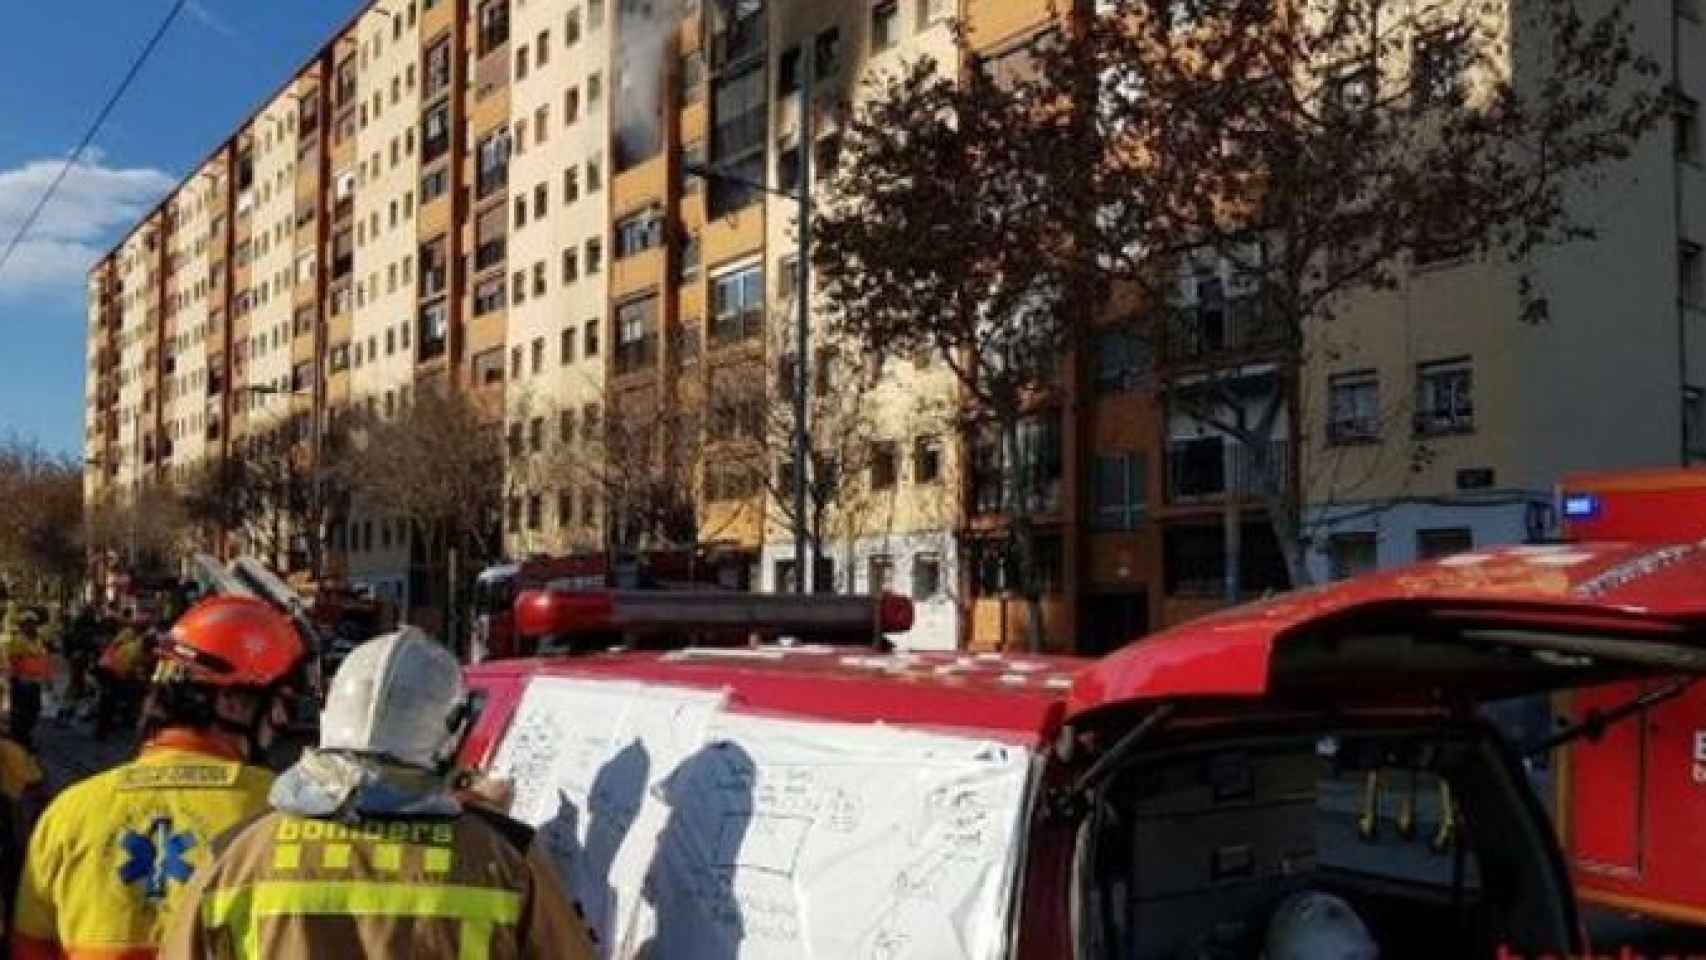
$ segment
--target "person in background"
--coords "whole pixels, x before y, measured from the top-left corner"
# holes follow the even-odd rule
[[[52,675],[51,659],[40,637],[41,613],[33,608],[25,608],[16,615],[16,630],[8,635],[5,645],[5,658],[9,681],[10,710],[8,723],[11,737],[27,748],[32,747],[34,730],[42,712],[43,688]]]
[[[45,810],[30,839],[19,884],[10,954],[13,960],[89,957],[147,960],[154,956],[168,918],[217,835],[264,810],[273,773],[256,764],[275,738],[297,688],[308,649],[290,620],[261,601],[244,597],[218,597],[200,604],[179,622],[164,648],[145,711],[142,750],[136,760],[83,781],[65,791]]]
[[[0,722],[0,944],[9,944],[11,902],[18,885],[27,842],[34,825],[50,798],[45,774],[35,755],[12,737],[4,724]],[[0,718],[10,713],[8,689],[0,684]]]
[[[144,672],[144,636],[133,624],[125,624],[107,644],[98,661],[97,674],[101,688],[95,728],[97,738],[104,739],[129,720],[135,711]]]
[[[320,745],[279,778],[271,793],[272,812],[238,828],[220,840],[213,863],[199,871],[175,915],[160,954],[169,960],[246,960],[376,956],[432,960],[483,957],[589,960],[597,955],[545,852],[478,805],[464,806],[454,791],[449,765],[472,719],[469,699],[454,655],[413,627],[364,643],[348,656],[334,678],[320,724]]]

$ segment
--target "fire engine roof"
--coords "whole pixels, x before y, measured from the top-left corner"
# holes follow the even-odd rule
[[[1431,622],[1481,628],[1677,638],[1696,643],[1706,622],[1706,547],[1705,542],[1664,545],[1624,543],[1512,546],[1470,552],[1331,585],[1297,591],[1201,618],[1146,639],[1091,665],[1077,675],[1069,697],[1068,719],[1114,705],[1173,697],[1257,697],[1269,692],[1273,652],[1282,642],[1301,633],[1366,617],[1419,624]]]
[[[475,684],[484,686],[507,676],[558,676],[637,681],[665,685],[728,690],[731,708],[745,712],[795,716],[837,722],[886,723],[924,728],[974,730],[982,735],[1030,743],[1050,735],[1058,724],[1072,677],[1089,661],[1068,657],[920,652],[884,653],[846,647],[800,646],[605,654],[579,657],[492,662],[470,670]]]

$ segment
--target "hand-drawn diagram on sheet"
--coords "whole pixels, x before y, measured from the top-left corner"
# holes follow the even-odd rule
[[[706,960],[994,958],[1003,944],[1030,758],[1025,749],[880,726],[818,723],[726,713],[715,693],[555,679],[533,682],[497,761],[498,772],[545,783],[518,787],[516,813],[539,827],[608,957]]]

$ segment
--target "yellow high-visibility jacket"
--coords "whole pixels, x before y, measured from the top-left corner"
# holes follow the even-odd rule
[[[268,771],[241,763],[215,739],[191,730],[167,730],[146,744],[139,759],[79,783],[62,793],[41,816],[28,846],[15,910],[11,952],[13,960],[147,960],[155,956],[168,916],[195,872],[208,858],[211,841],[230,828],[264,810],[273,775]]]

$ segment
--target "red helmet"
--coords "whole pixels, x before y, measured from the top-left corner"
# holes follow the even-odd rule
[[[239,687],[268,687],[288,677],[306,658],[305,644],[291,620],[261,600],[248,597],[221,595],[199,602],[179,619],[159,653],[162,660],[183,667],[190,682],[214,686]]]

